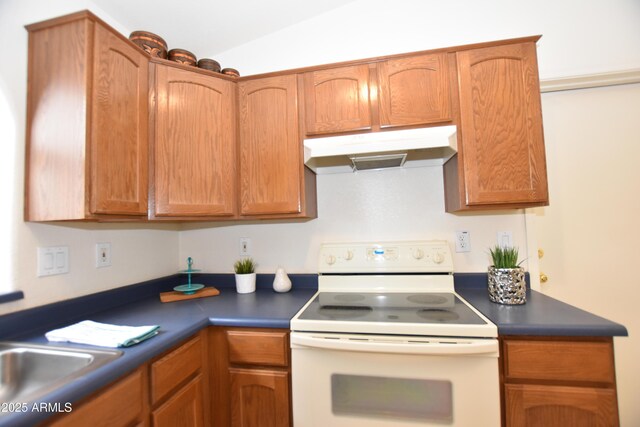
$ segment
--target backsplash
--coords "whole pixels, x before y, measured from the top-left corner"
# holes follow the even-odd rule
[[[525,220],[522,210],[467,214],[449,214],[444,212],[444,191],[442,167],[421,167],[317,176],[318,204],[318,218],[310,221],[289,222],[217,223],[184,224],[180,236],[179,250],[181,262],[190,256],[195,260],[194,267],[207,272],[225,273],[232,272],[233,262],[240,257],[240,238],[251,238],[250,254],[258,264],[257,271],[261,273],[273,273],[278,266],[283,266],[288,273],[317,273],[318,248],[322,242],[349,241],[419,240],[428,239],[446,240],[453,247],[456,231],[465,230],[470,232],[471,251],[467,253],[453,253],[455,272],[471,272],[486,271],[489,261],[488,248],[496,243],[498,231],[512,231],[514,245],[519,246],[523,259],[527,258]]]

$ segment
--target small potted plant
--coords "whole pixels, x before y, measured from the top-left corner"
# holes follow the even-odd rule
[[[256,278],[255,268],[257,264],[254,262],[252,258],[242,258],[234,263],[236,287],[238,293],[250,293],[255,292]]]
[[[488,287],[489,297],[492,302],[511,305],[524,304],[526,301],[526,292],[525,273],[524,268],[520,267],[522,261],[518,262],[518,249],[514,247],[502,246],[497,245],[489,251],[494,264],[488,268]]]

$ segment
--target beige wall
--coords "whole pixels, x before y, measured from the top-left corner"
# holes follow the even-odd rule
[[[636,390],[640,380],[640,367],[637,362],[640,351],[640,317],[637,312],[640,293],[637,265],[639,255],[640,229],[637,225],[640,211],[640,84],[543,94],[542,98],[551,202],[551,206],[534,210],[538,242],[546,254],[540,262],[540,269],[548,275],[549,281],[541,287],[543,292],[604,317],[624,324],[629,332],[629,337],[615,339],[615,353],[622,425],[640,425],[640,412]]]
[[[118,28],[118,24],[89,1],[67,0],[54,2],[27,0],[1,0],[0,5],[0,37],[6,57],[0,63],[0,121],[3,131],[3,152],[1,168],[3,173],[11,171],[12,186],[7,186],[4,180],[1,187],[4,211],[0,215],[3,267],[0,271],[0,292],[11,290],[23,290],[26,299],[0,305],[0,314],[35,306],[146,280],[174,273],[178,268],[178,234],[173,226],[147,226],[88,224],[42,224],[26,223],[22,220],[24,157],[27,50],[27,34],[24,25],[76,11],[89,8]],[[42,278],[36,277],[36,248],[40,246],[70,246],[70,273]],[[95,246],[96,242],[110,242],[112,246],[112,267],[95,269]]]

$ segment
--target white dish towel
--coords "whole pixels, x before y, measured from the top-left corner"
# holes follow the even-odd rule
[[[137,344],[150,338],[158,334],[159,325],[143,326],[124,326],[100,323],[88,320],[87,320],[62,328],[53,330],[44,334],[49,341],[58,342],[69,342],[114,348],[119,347],[128,347]]]

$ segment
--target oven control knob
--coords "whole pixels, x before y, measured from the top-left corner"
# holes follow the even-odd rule
[[[439,252],[435,252],[432,257],[433,261],[437,264],[441,264],[444,260],[444,256],[443,254]]]
[[[347,250],[344,254],[344,259],[347,261],[352,260],[354,256],[353,251],[349,250]]]
[[[326,256],[325,260],[328,265],[332,265],[336,262],[336,258],[335,256],[331,254]]]
[[[418,248],[412,252],[413,257],[417,260],[423,259],[425,254],[423,249]]]

